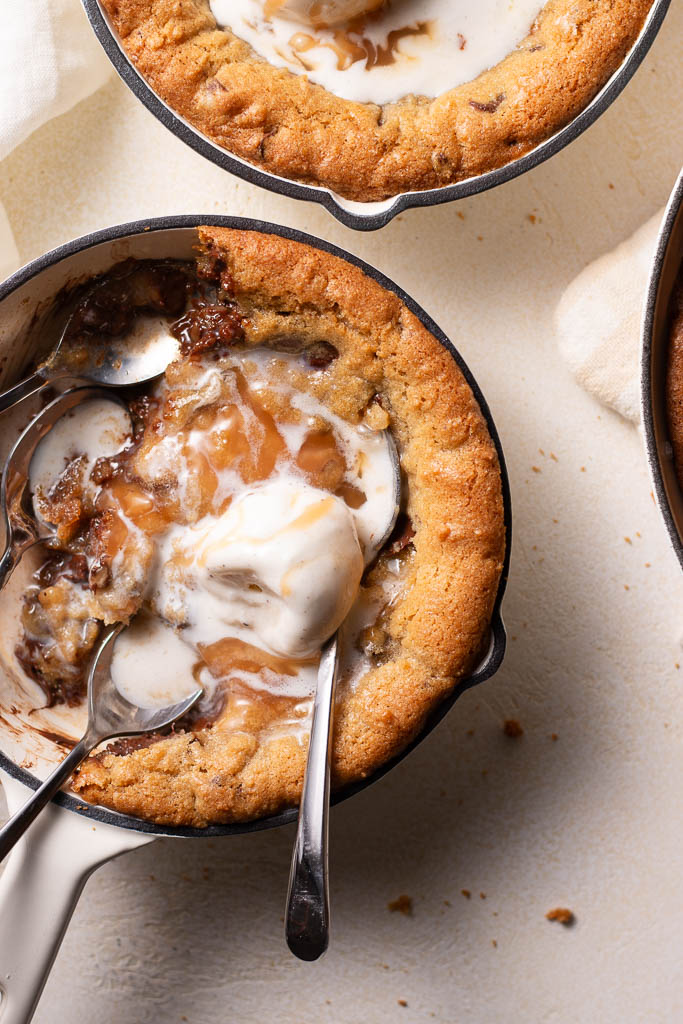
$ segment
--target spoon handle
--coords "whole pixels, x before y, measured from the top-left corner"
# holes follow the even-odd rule
[[[38,537],[21,537],[10,527],[10,532],[5,550],[0,557],[0,592],[5,584],[14,571],[25,551],[30,547],[37,543]]]
[[[323,649],[319,669],[313,711],[307,763],[299,812],[297,834],[293,852],[286,911],[286,939],[290,949],[300,960],[313,961],[321,957],[329,945],[328,833],[331,746],[335,689],[338,670],[338,643],[336,634]]]
[[[50,382],[42,373],[35,372],[4,391],[0,392],[0,412],[6,411],[26,398],[47,386]]]
[[[0,862],[4,859],[42,810],[98,742],[86,734],[27,801],[0,830]]]

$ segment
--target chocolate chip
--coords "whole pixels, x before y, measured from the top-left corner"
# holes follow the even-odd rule
[[[216,94],[220,93],[227,92],[227,90],[220,81],[216,78],[212,78],[207,81],[206,85],[206,89],[209,94]]]
[[[490,113],[494,113],[505,99],[506,98],[504,93],[500,93],[493,99],[484,103],[474,100],[469,100],[469,105],[473,108],[481,112]]]
[[[319,341],[308,347],[305,352],[305,358],[308,365],[315,369],[323,369],[328,367],[339,355],[338,351],[331,343],[324,341]]]
[[[87,558],[82,554],[74,554],[66,557],[66,568],[63,575],[68,579],[74,582],[84,582],[88,577],[88,565]]]
[[[389,542],[388,550],[390,554],[397,555],[407,547],[412,541],[415,535],[415,530],[409,517],[404,514],[400,514]]]
[[[110,579],[111,574],[109,565],[103,559],[99,559],[91,564],[88,580],[89,589],[92,591],[105,588]]]

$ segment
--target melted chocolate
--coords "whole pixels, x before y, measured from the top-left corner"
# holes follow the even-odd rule
[[[194,276],[189,265],[168,261],[137,261],[130,259],[114,266],[94,284],[90,284],[70,319],[65,339],[67,343],[91,335],[119,337],[130,331],[137,316],[143,313],[159,313],[173,317],[180,315],[186,307],[188,297],[194,286]]]
[[[207,305],[199,308],[192,308],[172,324],[171,333],[179,340],[182,355],[191,357],[209,350],[216,350],[217,356],[244,338],[243,318],[235,306],[219,305]]]

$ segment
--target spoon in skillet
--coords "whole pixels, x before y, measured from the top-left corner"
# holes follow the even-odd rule
[[[339,665],[339,630],[327,642],[323,648],[319,665],[312,717],[308,754],[291,865],[285,920],[286,941],[292,953],[303,961],[315,961],[323,955],[329,943],[329,893],[328,860],[330,777],[335,692]],[[392,467],[392,491],[387,509],[386,528],[381,532],[365,555],[366,567],[373,561],[392,533],[399,513],[401,493],[401,474],[398,453],[391,433],[386,429],[383,434],[390,455]]]
[[[36,518],[33,506],[30,482],[32,462],[40,443],[63,416],[85,401],[98,399],[119,405],[128,413],[124,403],[115,397],[113,393],[97,387],[81,387],[64,392],[47,405],[28,425],[18,439],[7,458],[0,483],[0,514],[4,520],[5,534],[5,549],[0,558],[0,591],[6,583],[25,551],[35,544],[52,536],[52,528],[46,523]]]
[[[171,724],[183,715],[196,703],[203,691],[200,687],[179,702],[167,706],[150,708],[136,706],[124,698],[115,687],[110,674],[110,667],[116,638],[124,627],[119,623],[106,628],[96,648],[90,664],[87,683],[88,701],[88,723],[85,734],[56,769],[0,831],[0,861],[4,859],[41,811],[91,751],[100,743],[107,739],[156,731]]]
[[[179,342],[168,331],[168,315],[161,309],[162,301],[158,296],[160,286],[150,270],[146,281],[141,270],[139,275],[137,304],[134,315],[128,309],[129,319],[124,329],[118,330],[118,323],[96,332],[92,326],[69,360],[68,342],[84,319],[83,307],[93,295],[93,302],[103,290],[102,284],[93,287],[69,318],[56,345],[45,362],[33,373],[0,394],[0,412],[6,411],[26,398],[61,380],[120,387],[143,383],[160,376],[179,355]],[[177,280],[170,278],[170,287],[176,288],[178,303],[174,316],[184,308],[185,296],[182,272],[168,270],[179,275]]]

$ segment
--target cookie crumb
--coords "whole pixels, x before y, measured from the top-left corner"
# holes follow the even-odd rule
[[[556,733],[551,733],[551,735],[550,737],[553,742],[557,742],[559,738],[558,734]]]
[[[401,894],[397,899],[390,901],[387,905],[388,910],[393,913],[397,912],[407,916],[412,916],[413,912],[413,903],[412,898],[405,894]]]
[[[471,891],[467,889],[461,889],[461,893],[467,900],[471,899]]]
[[[480,899],[484,900],[487,898],[486,893],[482,892],[479,893]]]
[[[408,1006],[407,1000],[403,999],[398,999],[397,1002],[399,1006],[404,1007],[404,1008]]]
[[[497,940],[493,939],[492,940],[492,944],[493,948],[497,948],[498,945]]]
[[[571,927],[575,922],[575,915],[570,909],[566,908],[558,907],[547,912],[545,916],[548,921],[557,922],[566,927]]]
[[[503,733],[508,737],[514,739],[520,738],[524,734],[524,730],[518,720],[514,719],[506,719],[503,724]]]

